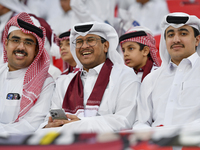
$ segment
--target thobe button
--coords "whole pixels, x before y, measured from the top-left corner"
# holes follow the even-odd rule
[[[172,102],[173,102],[173,100],[169,100]]]
[[[182,72],[182,69],[179,69],[179,72]]]

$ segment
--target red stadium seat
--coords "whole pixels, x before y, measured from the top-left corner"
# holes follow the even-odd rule
[[[196,15],[199,19],[200,17],[200,0],[196,0],[193,2],[192,2],[189,0],[167,0],[168,8],[170,13],[175,12],[183,12],[187,13],[191,15]]]

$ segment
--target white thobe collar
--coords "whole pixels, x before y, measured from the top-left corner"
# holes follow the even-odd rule
[[[81,76],[85,76],[92,71],[94,72],[94,71],[98,74],[99,74],[104,63],[101,64],[93,68],[89,69],[89,71],[88,72],[84,70],[82,70]]]
[[[7,66],[7,74],[6,79],[13,79],[21,77],[25,77],[24,76],[28,68],[25,68],[14,71],[9,71],[9,69]]]
[[[196,61],[199,57],[196,51],[195,53],[188,57],[189,58],[184,58],[181,62],[185,60],[187,60],[189,65],[191,66],[191,69],[193,67]],[[170,60],[168,67],[169,67],[169,71],[172,72],[175,70],[177,69],[175,68],[179,67]]]

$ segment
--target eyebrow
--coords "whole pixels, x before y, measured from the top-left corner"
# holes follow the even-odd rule
[[[26,41],[30,41],[34,43],[34,40],[27,38],[25,38]],[[17,36],[13,36],[10,38],[21,39],[21,38]]]
[[[133,44],[130,44],[125,47],[135,46]],[[124,48],[123,46],[122,48]]]
[[[184,31],[189,32],[188,29],[184,28],[181,28],[177,31]],[[169,32],[175,32],[173,31],[175,30],[171,29],[167,31],[167,35]]]

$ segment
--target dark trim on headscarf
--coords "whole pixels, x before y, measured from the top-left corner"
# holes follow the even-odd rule
[[[143,31],[136,31],[138,32],[133,32],[122,35],[119,39],[119,43],[122,41],[127,39],[136,37],[141,36],[147,36],[147,34]]]
[[[90,25],[85,25],[75,26],[74,29],[78,32],[84,32],[88,31],[92,28],[93,24],[88,24]]]
[[[32,32],[33,32],[39,36],[41,38],[43,38],[43,30],[35,26],[20,19],[17,19],[17,21],[20,27]]]
[[[188,21],[189,17],[187,16],[167,16],[166,21],[169,23],[179,24],[183,23],[184,24]]]
[[[59,35],[59,38],[68,37],[70,36],[70,31],[66,31],[68,32],[65,32]]]

